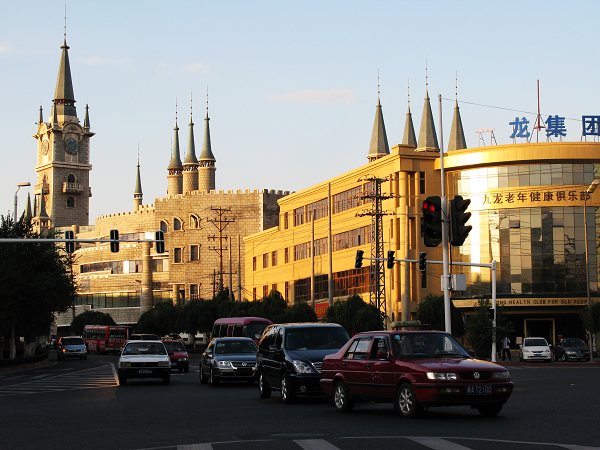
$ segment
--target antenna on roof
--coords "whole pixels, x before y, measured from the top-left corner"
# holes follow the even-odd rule
[[[535,124],[533,128],[536,132],[536,142],[539,142],[539,133],[541,129],[546,128],[541,119],[540,104],[540,83],[538,78],[537,83],[537,113],[536,120]]]
[[[494,134],[494,129],[492,128],[490,129],[477,129],[476,132],[477,133],[479,138],[478,140],[480,145],[486,146],[485,138],[483,137],[484,133],[489,133],[490,137],[489,136],[490,144],[488,145],[498,145]]]

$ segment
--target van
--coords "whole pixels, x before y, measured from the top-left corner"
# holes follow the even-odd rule
[[[247,337],[253,339],[257,344],[265,328],[272,323],[270,320],[259,317],[228,317],[217,319],[214,323],[212,333],[212,338],[223,337]]]

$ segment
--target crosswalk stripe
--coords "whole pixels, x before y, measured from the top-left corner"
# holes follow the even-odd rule
[[[431,437],[405,437],[408,439],[418,443],[433,450],[470,450],[470,448],[441,438]]]
[[[302,439],[300,440],[294,440],[295,443],[305,450],[338,450],[340,448],[323,439]]]
[[[212,450],[213,448],[211,444],[209,443],[204,443],[200,444],[180,445],[177,446],[177,450]]]

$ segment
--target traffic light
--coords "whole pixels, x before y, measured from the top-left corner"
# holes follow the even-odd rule
[[[393,269],[395,261],[395,251],[391,251],[391,250],[387,252],[387,268],[389,269]]]
[[[114,229],[110,231],[110,248],[111,252],[119,252],[119,234],[118,230]]]
[[[451,229],[450,236],[451,234],[450,242],[452,246],[462,246],[473,226],[465,225],[471,216],[471,213],[466,211],[471,201],[470,199],[464,199],[461,195],[456,195],[451,201],[450,207],[451,213]]]
[[[442,228],[443,224],[442,219],[441,200],[439,196],[430,196],[423,201],[422,210],[422,216],[421,233],[423,237],[425,246],[430,247],[437,247],[442,241]]]
[[[488,309],[488,315],[490,322],[493,322],[494,318],[494,312],[495,312],[493,308],[489,308],[491,309]]]
[[[155,247],[156,253],[164,253],[165,249],[164,242],[164,232],[162,231],[156,231],[155,236]]]
[[[362,267],[364,250],[357,250],[356,254],[355,267],[357,269]]]
[[[66,240],[65,244],[65,248],[66,252],[70,254],[74,252],[75,246],[75,242],[73,241],[74,237],[74,232],[72,231],[65,231],[64,236],[65,240]]]
[[[425,252],[420,252],[419,254],[419,258],[418,267],[420,272],[424,272],[426,271],[427,257],[427,253]]]

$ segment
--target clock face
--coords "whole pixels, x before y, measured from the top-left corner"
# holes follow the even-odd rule
[[[49,144],[48,140],[44,139],[42,142],[41,147],[42,153],[45,155],[47,155],[49,148]]]
[[[78,143],[76,139],[72,138],[68,138],[65,142],[65,151],[70,154],[76,154],[78,149]]]

